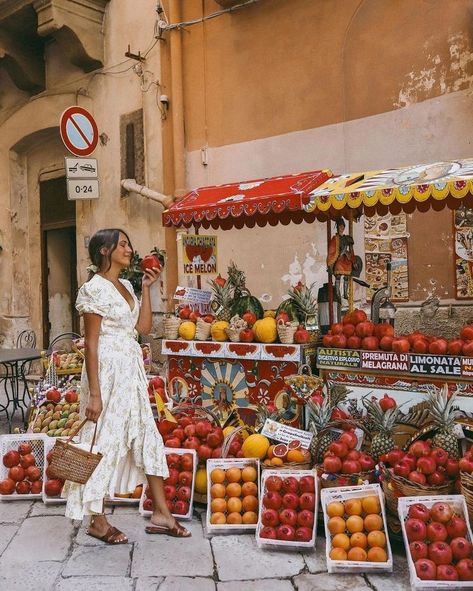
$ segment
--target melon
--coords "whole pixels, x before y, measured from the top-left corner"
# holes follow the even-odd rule
[[[275,318],[267,317],[256,321],[253,328],[257,341],[263,343],[274,343],[277,339],[278,334],[277,331],[277,324]]]
[[[231,310],[231,315],[233,316],[237,315],[242,318],[246,311],[253,312],[257,319],[263,318],[264,314],[264,310],[262,305],[258,299],[245,289],[242,291],[242,295],[235,300],[232,305]]]
[[[195,482],[194,488],[196,492],[203,495],[207,493],[207,472],[205,467],[201,467],[196,471]]]
[[[229,323],[226,321],[215,321],[211,326],[211,336],[214,341],[227,341],[227,336],[225,329],[229,327]]]
[[[242,446],[243,454],[245,458],[257,458],[261,459],[265,458],[267,452],[270,445],[269,441],[264,435],[258,434],[252,434],[246,438]]]
[[[285,312],[288,314],[290,322],[291,321],[301,322],[305,319],[301,317],[301,316],[296,306],[290,298],[282,301],[278,308],[276,314],[276,318],[281,312]]]

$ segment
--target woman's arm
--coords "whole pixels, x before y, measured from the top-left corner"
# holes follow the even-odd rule
[[[161,270],[157,268],[147,269],[144,273],[142,283],[142,298],[139,317],[135,328],[140,334],[145,335],[150,333],[152,326],[152,315],[150,295],[150,286],[160,277]]]
[[[98,372],[98,342],[101,324],[102,319],[100,315],[91,313],[84,313],[85,349],[85,360],[87,376],[89,384],[89,398],[85,412],[85,416],[96,423],[102,411],[102,403]]]

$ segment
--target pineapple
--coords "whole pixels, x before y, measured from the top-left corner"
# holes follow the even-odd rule
[[[367,413],[368,418],[372,426],[374,434],[371,441],[371,455],[377,463],[380,457],[392,450],[395,446],[394,440],[392,435],[393,427],[400,417],[401,411],[400,406],[383,411],[377,399],[371,400],[366,396],[362,400]]]
[[[257,404],[256,407],[257,409],[255,427],[258,433],[263,427],[266,421],[266,419],[270,419],[274,421],[279,422],[283,415],[286,408],[279,409],[275,411],[270,412],[265,404]]]
[[[289,291],[288,290],[289,299],[294,305],[301,320],[304,322],[308,315],[317,317],[317,313],[318,307],[317,302],[317,298],[312,291],[316,283],[313,283],[309,288],[300,282]]]
[[[458,440],[453,431],[456,413],[458,408],[453,406],[456,395],[456,391],[449,399],[448,392],[448,387],[446,384],[439,389],[435,388],[428,395],[429,408],[431,417],[438,431],[432,439],[432,446],[441,448],[448,452],[451,457],[457,459],[459,458],[459,451]]]
[[[309,428],[314,434],[311,444],[310,450],[313,458],[316,463],[321,463],[324,457],[324,453],[332,442],[332,436],[330,432],[324,433],[319,440],[318,434],[331,422],[331,416],[334,409],[347,398],[348,389],[343,386],[335,386],[330,389],[329,395],[324,398],[322,404],[317,404],[310,397],[307,401],[310,413],[310,419]],[[317,446],[318,448],[318,456],[315,457]]]
[[[245,289],[246,279],[245,273],[239,269],[237,267],[233,261],[231,261],[227,271],[228,273],[228,281],[234,289],[234,300],[238,300],[242,296]]]
[[[230,281],[220,278],[220,281],[213,280],[209,281],[213,294],[212,309],[213,307],[217,320],[223,320],[229,322],[232,316],[231,309],[233,298],[233,286]]]

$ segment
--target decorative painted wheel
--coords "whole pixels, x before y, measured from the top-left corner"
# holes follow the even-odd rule
[[[201,381],[201,385],[202,389],[201,393],[203,406],[214,407],[219,410],[223,418],[227,417],[235,407],[250,407],[249,397],[249,391],[243,366],[237,362],[224,361],[212,362],[206,359],[202,364]]]

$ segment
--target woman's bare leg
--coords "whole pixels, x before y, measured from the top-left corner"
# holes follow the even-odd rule
[[[177,522],[176,520],[172,515],[167,505],[164,492],[163,477],[151,475],[146,475],[151,492],[154,504],[154,510],[151,519],[151,524],[158,526],[163,526],[169,528],[174,527]]]
[[[88,530],[90,533],[98,537],[101,537],[105,535],[111,526],[106,517],[104,512],[99,514],[92,515],[90,518]],[[116,536],[115,539],[116,542],[127,541],[127,536],[121,532],[120,535]],[[104,505],[102,510],[104,511]]]

